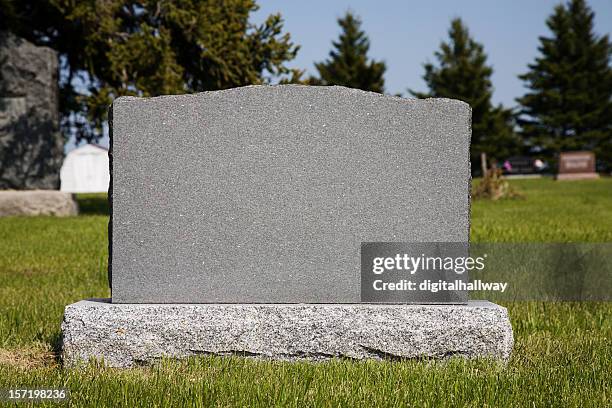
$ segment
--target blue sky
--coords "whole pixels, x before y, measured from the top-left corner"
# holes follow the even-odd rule
[[[446,38],[451,18],[461,17],[476,40],[483,44],[493,68],[494,102],[510,106],[516,105],[514,99],[525,91],[517,75],[526,72],[527,66],[537,55],[538,37],[549,33],[544,21],[561,1],[541,0],[482,0],[376,1],[323,1],[317,0],[301,1],[259,0],[260,9],[254,16],[253,22],[262,22],[268,14],[280,12],[285,21],[285,30],[290,32],[294,42],[301,45],[297,58],[288,66],[306,69],[310,73],[315,73],[313,62],[325,60],[331,47],[331,41],[337,38],[340,32],[336,19],[349,10],[360,16],[371,43],[370,56],[386,61],[386,92],[407,94],[406,88],[425,90],[422,63],[433,60],[433,53]],[[599,35],[612,32],[612,0],[592,0],[587,3],[595,12],[595,29]]]
[[[301,46],[298,56],[288,66],[307,70],[311,74],[316,74],[313,63],[326,59],[332,46],[331,42],[338,37],[340,30],[336,20],[349,10],[360,16],[371,43],[370,56],[386,62],[386,92],[393,94],[400,93],[407,97],[407,89],[426,90],[422,78],[424,61],[433,61],[433,53],[446,38],[451,18],[461,17],[476,40],[484,45],[485,51],[489,57],[488,61],[494,68],[493,80],[494,88],[493,101],[511,107],[516,105],[515,98],[523,94],[525,90],[517,75],[526,72],[527,66],[537,55],[538,37],[549,33],[544,21],[552,12],[559,0],[471,0],[385,1],[311,0],[303,1],[259,0],[260,9],[252,17],[252,21],[259,24],[270,14],[280,12],[284,20],[285,31],[290,33],[293,41]],[[612,33],[612,0],[590,0],[589,5],[595,12],[595,30],[599,35]],[[108,147],[108,138],[104,137],[100,143]],[[75,147],[71,141],[66,147],[67,151]]]

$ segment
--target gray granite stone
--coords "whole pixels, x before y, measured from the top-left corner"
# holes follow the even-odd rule
[[[360,246],[362,242],[468,242],[469,233],[469,199],[470,177],[469,152],[471,111],[467,103],[445,99],[412,100],[339,87],[275,86],[253,86],[214,92],[151,98],[120,97],[111,108],[112,203],[110,273],[113,303],[353,303],[360,302]]]
[[[512,329],[505,308],[488,302],[474,301],[466,305],[284,304],[188,304],[174,305],[152,304],[114,304],[106,300],[88,300],[66,306],[63,324],[63,360],[65,365],[72,366],[91,359],[104,359],[105,364],[115,367],[126,367],[152,363],[164,356],[178,358],[199,355],[234,355],[285,360],[326,360],[332,358],[368,359],[387,360],[421,358],[443,359],[453,356],[470,358],[487,357],[503,360],[509,359],[513,343]]]
[[[6,190],[0,192],[0,217],[9,216],[38,216],[42,215],[63,216],[74,216],[78,214],[78,205],[71,194],[54,190],[32,190],[24,191]]]
[[[0,189],[59,189],[59,173],[63,158],[64,139],[59,130],[58,79],[58,60],[56,52],[49,48],[37,46],[6,32],[0,32]]]

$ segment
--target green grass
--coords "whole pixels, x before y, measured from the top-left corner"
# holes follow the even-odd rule
[[[507,304],[515,334],[515,349],[507,367],[488,361],[453,360],[442,363],[423,361],[382,362],[359,362],[339,360],[326,363],[284,363],[232,358],[199,357],[183,361],[164,361],[155,367],[129,370],[109,369],[92,364],[84,370],[64,370],[57,358],[62,313],[65,305],[88,297],[107,297],[107,208],[101,196],[79,196],[83,216],[63,219],[45,217],[0,219],[0,387],[68,387],[72,393],[72,403],[76,406],[369,406],[522,406],[610,406],[612,367],[612,324],[610,303],[563,303],[519,302]],[[525,195],[525,199],[494,202],[476,201],[472,206],[472,240],[483,242],[612,242],[612,179],[577,182],[559,182],[544,179],[511,181]]]
[[[496,201],[477,200],[472,205],[472,222],[471,239],[475,242],[612,242],[612,178],[579,181],[556,181],[549,178],[539,179],[512,180],[510,184],[520,191],[524,197],[520,199],[512,199]]]

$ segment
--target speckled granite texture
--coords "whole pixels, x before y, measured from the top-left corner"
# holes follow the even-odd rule
[[[149,98],[119,97],[112,106],[111,158],[112,162],[111,270],[113,303],[356,303],[360,301],[360,242],[467,242],[469,235],[470,139],[471,109],[466,103],[447,99],[412,100],[339,87],[253,86],[198,94]]]
[[[453,356],[470,358],[487,357],[503,360],[509,359],[513,343],[512,329],[505,308],[488,302],[474,300],[466,305],[384,305],[362,304],[190,304],[114,304],[107,300],[85,300],[66,307],[63,325],[63,358],[65,366],[74,366],[91,358],[104,360],[105,364],[115,367],[127,367],[150,364],[164,356],[178,358],[196,355],[234,355],[285,360],[326,360],[331,358],[372,359],[399,359],[426,358],[443,359]]]

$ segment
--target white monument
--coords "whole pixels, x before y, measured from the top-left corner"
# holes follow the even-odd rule
[[[90,193],[107,192],[110,180],[109,167],[108,149],[102,146],[92,144],[88,144],[77,148],[69,152],[66,157],[61,168],[60,174],[61,184],[61,191],[73,193]]]

